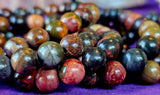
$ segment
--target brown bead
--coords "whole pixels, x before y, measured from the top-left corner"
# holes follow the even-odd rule
[[[11,55],[17,51],[17,50],[21,48],[28,47],[28,45],[24,38],[18,37],[14,37],[10,39],[5,43],[4,48],[5,51],[8,56],[11,57]]]
[[[110,31],[111,29],[109,27],[103,26],[105,27],[100,28],[96,31],[95,31],[99,36],[106,32]]]
[[[27,24],[30,29],[32,28],[39,27],[43,27],[44,23],[44,20],[42,16],[37,14],[32,14],[28,16],[27,19]]]
[[[6,41],[5,37],[1,36],[0,37],[0,47],[3,47]]]
[[[7,31],[7,30],[9,26],[9,22],[7,18],[0,16],[0,31],[3,32]]]
[[[49,40],[49,36],[47,32],[43,29],[39,27],[35,28],[34,28],[29,31],[26,35],[25,38],[28,43],[29,44],[33,47],[38,47],[39,46],[44,42],[45,42]]]
[[[74,35],[68,35],[63,38],[62,39],[60,42],[60,45],[67,51],[65,52],[67,56],[76,56],[76,57],[81,55],[82,54],[84,50],[84,46],[83,42],[78,36]]]
[[[58,6],[54,4],[50,4],[50,5],[46,7],[45,11],[48,16],[54,14],[58,12]]]
[[[88,27],[94,31],[96,31],[101,28],[104,27],[103,25],[99,24],[93,24]]]
[[[159,43],[160,43],[160,28],[154,27],[150,27],[148,28],[142,33],[141,38],[143,38],[145,36],[152,36],[156,38]]]
[[[4,55],[5,54],[3,49],[0,47],[0,55]]]
[[[159,28],[159,25],[153,21],[148,21],[150,20],[146,21],[139,27],[139,32],[138,32],[140,37],[141,35],[142,37],[143,31],[144,33],[146,29],[150,27],[154,27]]]
[[[145,66],[144,70],[142,74],[142,78],[145,82],[150,83],[155,83],[159,81],[160,77],[160,68],[159,64],[152,60],[149,60]]]
[[[136,13],[132,13],[126,18],[125,22],[125,26],[127,30],[130,30],[136,19],[140,18],[142,16],[140,14]]]
[[[107,63],[104,74],[104,81],[106,85],[113,86],[121,84],[124,80],[126,76],[126,71],[122,64],[120,62],[116,61],[111,61],[107,62]]]

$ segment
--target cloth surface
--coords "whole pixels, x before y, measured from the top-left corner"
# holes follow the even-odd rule
[[[97,88],[88,89],[77,86],[69,86],[62,83],[61,83],[58,89],[55,91],[51,93],[48,94],[51,95],[160,95],[160,83],[155,84],[151,85],[147,85],[133,84],[132,83],[128,84],[122,84],[112,89],[106,89],[95,87]],[[144,15],[151,11],[154,11],[159,13],[160,14],[159,8],[158,7],[158,3],[153,0],[148,0],[145,6],[132,8],[128,9],[133,11],[141,14]],[[0,95],[36,95],[39,93],[31,92],[22,92],[17,89],[14,87],[9,86],[1,83],[0,86]],[[135,43],[130,47],[134,48],[136,43]]]

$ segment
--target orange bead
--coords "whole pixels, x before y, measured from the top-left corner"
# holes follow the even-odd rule
[[[142,16],[140,14],[136,13],[131,13],[125,20],[125,26],[127,30],[130,30],[136,19],[140,18]]]
[[[51,4],[47,7],[46,7],[45,11],[48,16],[54,14],[58,12],[58,6],[54,4]]]
[[[30,29],[37,27],[43,27],[44,23],[44,20],[42,16],[37,14],[31,14],[33,15],[29,15],[27,18],[27,24]]]
[[[0,30],[1,32],[5,32],[8,28],[9,26],[9,22],[7,18],[0,16]]]
[[[3,47],[6,41],[5,37],[1,36],[0,37],[0,47]]]

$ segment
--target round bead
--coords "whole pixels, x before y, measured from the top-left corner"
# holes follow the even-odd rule
[[[134,48],[130,49],[129,48],[125,54],[124,54],[122,62],[123,65],[126,69],[128,73],[132,73],[134,74],[138,73],[137,74],[142,72],[143,71],[145,66],[147,63],[147,57],[145,53],[140,49]]]
[[[49,92],[53,91],[57,89],[59,85],[59,81],[56,69],[44,70],[46,69],[39,69],[39,70],[35,78],[37,88],[42,92]]]
[[[26,35],[25,38],[29,45],[31,45],[33,47],[38,47],[44,42],[48,41],[49,39],[49,35],[48,34],[44,29],[37,27],[38,28],[34,28],[29,31]]]
[[[5,33],[5,38],[8,40],[14,37],[14,34],[11,32],[9,31]]]
[[[89,26],[90,29],[94,31],[96,31],[101,28],[104,27],[103,25],[99,24],[93,24]]]
[[[48,24],[47,24],[46,28],[45,28],[47,32],[51,35],[51,37],[55,39],[60,40],[65,36],[68,34],[68,30],[66,25],[62,22],[58,20],[53,20],[55,21],[52,21]]]
[[[90,11],[91,10],[89,10],[86,8],[79,8],[75,10],[74,13],[81,17],[82,23],[82,27],[86,27],[91,24],[91,23],[93,19],[93,17]]]
[[[159,64],[152,60],[147,61],[147,65],[146,63],[144,70],[142,74],[142,78],[145,82],[150,83],[157,83],[159,81],[160,77],[160,68]]]
[[[85,49],[88,47],[92,47],[95,46],[96,43],[94,39],[92,39],[92,37],[89,33],[85,32],[83,32],[78,35],[81,39],[83,41]]]
[[[38,62],[38,58],[36,54],[36,52],[29,48],[20,48],[22,49],[18,49],[11,57],[11,64],[14,71],[20,74],[27,75],[32,73],[37,70],[39,64]]]
[[[0,32],[6,32],[9,26],[9,22],[7,18],[0,16]]]
[[[75,85],[80,83],[83,79],[85,75],[85,70],[83,65],[79,60],[71,58],[72,59],[67,59],[64,63],[60,69],[59,74],[59,76],[62,82],[63,81],[65,84],[70,85]]]
[[[31,29],[32,28],[39,27],[43,27],[44,23],[44,20],[42,16],[37,14],[32,14],[28,16],[27,19],[27,26]]]
[[[77,31],[79,31],[80,27],[81,29],[82,22],[80,17],[74,13],[72,12],[68,12],[64,14],[63,14],[61,18],[59,19],[64,23],[65,23],[68,29],[69,33],[73,33]]]
[[[93,18],[92,23],[96,23],[99,19],[100,17],[100,13],[99,9],[96,4],[92,3],[81,3],[78,8],[86,8],[90,10],[90,11],[93,16]]]
[[[136,13],[130,13],[132,14],[128,15],[125,21],[125,26],[127,30],[130,30],[136,19],[140,18],[142,16],[140,14]]]
[[[86,50],[82,55],[82,63],[84,64],[85,68],[88,72],[93,72],[98,71],[101,67],[105,66],[107,60],[106,53],[104,51],[97,47],[90,47],[86,49]]]
[[[39,58],[41,61],[41,66],[42,66],[46,68],[53,68],[53,67],[58,65],[63,61],[64,53],[63,49],[58,43],[51,41],[46,41],[48,42],[44,42],[43,45],[42,43],[38,49],[37,53]]]
[[[116,39],[112,38],[106,38],[108,37],[102,39],[98,42],[97,47],[98,47],[103,50],[104,50],[106,54],[108,59],[114,59],[118,57],[120,50],[120,45]]]
[[[32,8],[30,12],[32,14],[44,15],[44,10],[37,6],[36,6]]]
[[[5,43],[4,48],[5,51],[8,56],[11,57],[11,55],[15,53],[18,49],[28,47],[28,45],[24,38],[18,37],[14,37],[10,39]]]
[[[144,31],[148,28],[150,27],[154,27],[159,28],[159,25],[156,23],[152,21],[151,21],[147,20],[149,21],[144,21],[142,25],[140,25],[139,30],[139,36],[141,36]]]
[[[150,20],[155,21],[153,22],[158,22],[159,17],[158,13],[154,12],[149,12],[145,17]]]
[[[15,16],[16,15],[23,16],[27,16],[28,13],[26,9],[22,7],[20,7],[18,8],[14,11]]]
[[[96,30],[98,31],[95,31],[100,37],[102,34],[107,32],[111,30],[110,28],[105,26],[106,27],[102,27],[98,29]]]
[[[11,77],[12,71],[11,64],[9,58],[4,55],[0,55],[0,73],[1,71],[0,76],[0,82],[2,82],[6,81]]]
[[[11,10],[10,10],[7,8],[4,8],[0,9],[0,15],[5,16],[3,17],[9,18],[12,14]]]
[[[58,12],[58,6],[54,4],[51,4],[45,8],[45,11],[48,16],[54,14]]]
[[[45,25],[46,25],[55,20],[59,20],[60,18],[61,17],[57,14],[52,14],[52,15],[45,17]]]
[[[77,57],[81,55],[82,54],[84,50],[84,46],[83,42],[78,36],[74,35],[69,35],[65,36],[60,42],[60,45],[63,47],[66,52],[65,52],[67,56],[73,56]]]
[[[148,59],[152,59],[156,57],[157,55],[158,57],[160,46],[159,48],[159,43],[154,37],[150,36],[146,36],[138,40],[136,47],[137,48],[138,48],[142,50],[146,53]]]
[[[105,68],[104,75],[104,81],[106,85],[111,86],[115,86],[121,84],[125,79],[126,75],[126,71],[122,64],[120,62],[116,61],[111,61],[107,62],[107,64]]]
[[[160,28],[153,27],[149,27],[151,28],[148,28],[142,33],[141,38],[143,38],[145,36],[152,36],[156,38],[159,43],[160,43]]]

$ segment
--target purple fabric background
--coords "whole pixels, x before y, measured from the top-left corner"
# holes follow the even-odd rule
[[[61,84],[59,88],[54,92],[50,93],[50,95],[82,95],[160,95],[160,83],[156,83],[158,84],[148,85],[130,84],[122,84],[118,86],[113,89],[108,89],[98,88],[87,89],[76,86],[68,86],[64,84]],[[133,12],[142,13],[140,14],[144,15],[150,11],[155,11],[159,13],[160,13],[158,6],[158,3],[153,0],[148,0],[146,5],[142,7],[131,8],[129,9],[135,11]],[[34,95],[38,93],[30,92],[22,92],[18,90],[14,87],[11,87],[5,84],[0,84],[0,95],[2,94],[3,95]],[[131,48],[135,47],[135,44],[134,44],[130,46],[133,47]]]

